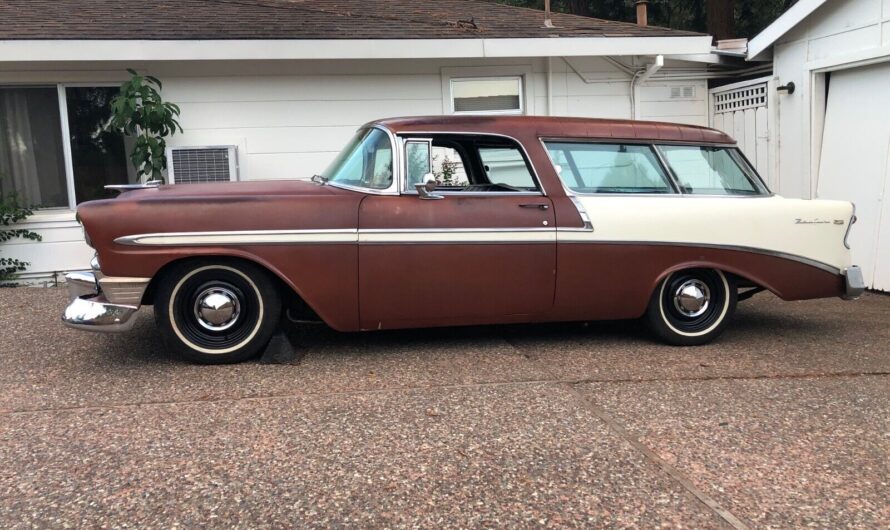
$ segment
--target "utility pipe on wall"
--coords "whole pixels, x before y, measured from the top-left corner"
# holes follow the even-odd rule
[[[636,89],[639,84],[643,83],[651,77],[663,67],[664,63],[664,59],[663,55],[657,55],[652,63],[646,66],[642,72],[637,71],[631,79],[630,88],[631,118],[634,119],[639,119],[639,114],[636,102]]]

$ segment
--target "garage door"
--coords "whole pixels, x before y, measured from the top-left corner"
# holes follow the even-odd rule
[[[858,221],[854,227],[850,239],[854,261],[861,266],[867,283],[874,288],[890,292],[890,201],[883,200],[885,193],[890,193],[890,173],[888,161],[890,154],[890,84],[890,64],[832,72],[830,77],[817,193],[819,198],[850,200],[856,204]]]

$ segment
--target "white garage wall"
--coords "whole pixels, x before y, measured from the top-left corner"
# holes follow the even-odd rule
[[[526,106],[529,114],[609,118],[631,118],[630,77],[601,58],[579,57],[570,60],[580,76],[562,59],[551,59],[552,96],[548,98],[547,59],[306,61],[236,61],[232,62],[44,65],[30,69],[6,70],[0,62],[0,84],[114,84],[125,80],[127,66],[162,78],[164,98],[181,105],[184,133],[168,139],[169,146],[237,145],[241,180],[306,178],[321,171],[360,125],[374,119],[395,116],[442,114],[448,108],[447,79],[448,75],[525,75]],[[57,272],[85,267],[92,252],[84,245],[72,212],[36,215],[28,225],[43,234],[45,243],[17,242],[5,251],[33,262],[28,276],[39,278],[51,277]],[[708,120],[706,82],[653,82],[636,88],[640,118],[706,125]],[[671,86],[695,85],[693,97],[670,99]]]
[[[824,72],[884,60],[890,59],[890,0],[834,0],[826,3],[776,42],[774,49],[774,73],[780,86],[793,81],[797,87],[794,95],[778,95],[779,181],[776,191],[784,196],[809,198],[816,197],[815,184],[818,172],[824,112]]]

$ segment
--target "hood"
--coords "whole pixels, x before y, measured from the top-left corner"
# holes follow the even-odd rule
[[[294,195],[309,196],[327,196],[351,192],[330,186],[323,186],[306,180],[266,180],[260,181],[221,182],[194,184],[181,184],[163,185],[156,188],[149,188],[132,190],[120,194],[117,199],[163,199],[236,198],[271,196],[290,196]]]

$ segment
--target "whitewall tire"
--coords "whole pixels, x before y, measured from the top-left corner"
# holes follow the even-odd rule
[[[279,323],[281,303],[276,283],[265,270],[249,262],[223,259],[209,260],[189,260],[174,266],[160,280],[154,306],[156,322],[167,345],[178,354],[194,363],[217,364],[239,362],[258,354],[266,346]]]
[[[653,294],[648,307],[646,318],[650,328],[659,339],[671,345],[686,346],[706,344],[717,338],[723,331],[734,312],[737,299],[737,289],[722,271],[710,269],[687,269],[672,273],[662,281]]]

